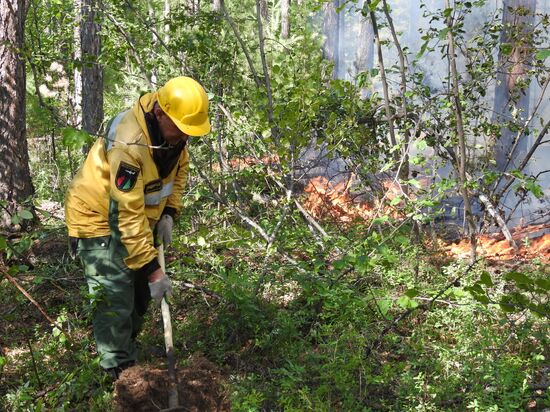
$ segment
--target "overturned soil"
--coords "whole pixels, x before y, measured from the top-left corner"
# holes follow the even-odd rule
[[[231,411],[227,392],[223,386],[223,378],[217,367],[202,356],[194,356],[186,368],[178,368],[177,373],[179,404],[178,410],[194,412],[211,411]],[[148,411],[157,411],[168,408],[169,389],[170,387],[168,374],[166,369],[159,369],[151,368],[142,365],[125,369],[115,384],[115,394],[116,410],[121,412]]]

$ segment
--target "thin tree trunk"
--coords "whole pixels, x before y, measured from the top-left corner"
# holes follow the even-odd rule
[[[389,8],[386,0],[383,0],[383,8],[389,26],[393,41],[398,53],[400,72],[401,111],[400,116],[403,120],[404,126],[404,139],[401,151],[402,160],[402,164],[399,170],[399,177],[402,182],[409,180],[409,155],[410,133],[409,128],[406,124],[408,120],[407,109],[407,98],[406,100],[407,82],[406,75],[407,69],[406,58],[401,47],[391,16],[389,12]],[[404,192],[408,194],[408,185],[402,185]]]
[[[30,175],[28,149],[26,137],[25,118],[25,88],[26,82],[24,58],[18,52],[23,49],[24,41],[24,26],[26,15],[26,9],[24,0],[0,0],[0,51],[0,197],[0,201],[7,202],[4,211],[0,213],[0,227],[8,227],[10,223],[10,216],[24,200],[31,196],[34,191]]]
[[[536,0],[503,0],[503,15],[502,19],[503,29],[501,35],[501,52],[499,56],[499,73],[497,77],[497,87],[495,91],[495,99],[494,110],[497,122],[505,125],[501,130],[501,135],[495,145],[495,157],[498,171],[505,172],[511,163],[515,169],[515,161],[527,151],[527,144],[528,136],[516,136],[516,133],[506,126],[507,122],[522,123],[529,117],[529,87],[518,86],[528,70],[533,57],[532,35],[536,5]],[[512,118],[513,111],[520,115],[517,120]],[[516,145],[515,138],[519,139]],[[507,51],[511,48],[511,52]]]
[[[289,38],[290,36],[290,17],[289,12],[290,0],[281,0],[280,6],[281,8],[281,37],[285,39]]]
[[[73,77],[74,85],[74,90],[70,99],[72,114],[72,127],[79,128],[82,124],[82,74],[81,67],[77,64],[74,69]],[[82,42],[81,37],[83,13],[83,7],[82,0],[73,0],[75,19],[73,32],[74,48],[74,61],[82,63]]]
[[[128,45],[132,53],[127,54],[128,58],[132,56],[135,61],[144,80],[147,82],[150,89],[154,89],[157,87],[152,83],[150,75],[146,72],[145,68],[145,64],[141,58],[140,53],[136,48],[133,41],[132,37],[128,34],[124,28],[123,24],[117,21],[113,15],[109,13],[103,5],[104,14],[113,24],[116,30],[125,38]]]
[[[452,94],[452,98],[456,120],[457,133],[459,142],[459,149],[458,170],[460,190],[464,203],[464,209],[465,217],[468,227],[468,233],[470,237],[471,251],[471,263],[475,263],[477,254],[476,245],[476,227],[472,211],[469,192],[467,186],[467,179],[466,172],[467,162],[466,139],[464,129],[461,102],[460,104],[459,78],[456,64],[455,47],[453,31],[453,19],[450,15],[446,21],[448,29],[447,37],[448,41],[448,57],[449,59]],[[445,0],[445,7],[450,9],[449,0]]]
[[[154,28],[155,26],[155,9],[152,1],[149,1],[147,10],[148,18],[148,26]],[[157,66],[153,66],[151,70],[151,81],[156,88],[158,81],[158,70]],[[157,37],[155,34],[156,30],[153,29],[151,32],[151,43],[154,50],[158,49],[158,44]]]
[[[225,5],[224,0],[220,0],[221,5],[221,9],[225,18],[230,25],[237,40],[240,44],[247,61],[257,88],[261,88],[261,82],[258,76],[251,57],[246,45],[242,39],[239,32],[238,28],[229,13]]]
[[[261,57],[263,72],[268,103],[268,115],[269,123],[272,129],[272,134],[274,139],[277,144],[278,142],[278,136],[273,121],[273,103],[269,73],[267,65],[266,57],[264,47],[265,40],[264,39],[263,27],[261,13],[261,0],[256,0],[257,23],[258,27],[259,43],[260,57]]]
[[[372,29],[372,25],[369,18],[362,14],[360,24],[360,30],[356,53],[356,58],[353,65],[356,73],[356,75],[373,68],[374,60],[374,34]],[[361,98],[365,99],[368,94],[368,89],[364,87],[361,90]],[[365,8],[366,0],[365,0],[362,7]]]
[[[264,20],[269,21],[269,10],[267,0],[259,0],[260,6],[260,12],[261,16]]]
[[[339,0],[334,0],[325,4],[324,10],[323,31],[326,38],[323,47],[323,54],[325,59],[332,61],[334,65],[333,74],[333,78],[337,78],[339,67],[339,22],[337,10],[339,4]]]
[[[97,14],[98,7],[97,0],[83,0],[81,32],[81,40],[83,64],[82,69],[82,87],[83,91],[82,102],[82,111],[83,113],[82,126],[84,130],[92,135],[98,134],[103,120],[103,70],[99,62],[99,57],[101,52],[100,31],[100,27]]]
[[[171,9],[170,2],[167,0],[165,0],[164,5],[163,17],[164,25],[163,29],[164,33],[164,43],[169,43],[170,39],[170,25],[169,25]]]
[[[389,90],[385,69],[382,48],[376,17],[374,11],[369,11],[371,21],[375,40],[376,40],[376,44],[378,59],[378,64],[380,72],[383,91],[385,112],[389,130],[389,141],[391,146],[395,147],[397,143],[395,135],[393,116],[391,112]],[[370,9],[371,2],[370,0],[366,0],[366,4]]]

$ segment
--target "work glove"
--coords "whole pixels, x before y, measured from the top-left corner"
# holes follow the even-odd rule
[[[173,226],[174,222],[172,216],[168,215],[169,214],[165,214],[161,216],[161,217],[156,226],[157,234],[157,240],[160,244],[164,244],[164,246],[168,246],[172,241],[172,234]]]
[[[150,295],[155,301],[157,305],[160,305],[161,301],[164,296],[171,296],[172,292],[172,286],[169,277],[165,275],[159,279],[153,282],[149,282],[148,284],[150,291]]]

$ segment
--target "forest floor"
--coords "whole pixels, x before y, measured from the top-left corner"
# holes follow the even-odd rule
[[[353,373],[362,370],[359,380],[372,379],[358,387],[351,400],[363,393],[365,410],[413,410],[413,405],[432,402],[433,406],[418,410],[463,410],[470,403],[468,389],[488,396],[501,409],[469,408],[475,410],[514,410],[513,405],[532,411],[547,411],[550,406],[549,373],[548,322],[531,318],[526,312],[510,314],[506,320],[480,306],[471,311],[461,303],[459,294],[440,297],[431,312],[419,310],[403,320],[384,335],[382,329],[392,324],[365,318],[365,326],[374,330],[360,336],[362,317],[369,315],[348,290],[339,295],[317,283],[310,297],[302,298],[287,281],[288,290],[276,298],[266,288],[263,297],[272,303],[255,301],[228,278],[221,289],[198,277],[192,281],[176,280],[175,285],[181,287],[171,306],[178,375],[179,401],[186,411],[286,410],[284,401],[308,409],[304,404],[323,405],[318,410],[357,410],[344,402],[346,390],[356,382]],[[87,290],[79,265],[68,257],[65,230],[57,224],[35,235],[27,252],[11,261],[26,267],[14,275],[17,284],[33,297],[34,303],[5,278],[0,282],[3,297],[0,301],[0,410],[35,410],[158,411],[168,407],[168,381],[165,358],[142,356],[138,365],[126,370],[114,385],[101,373],[90,326]],[[494,277],[506,272],[530,272],[533,256],[522,255],[515,259],[489,260],[484,267]],[[151,309],[141,339],[144,346],[163,346],[160,312]],[[249,267],[256,265],[253,254],[239,254],[239,249],[216,249],[226,270],[244,263]],[[455,263],[444,251],[461,244],[454,242],[437,255],[424,257],[441,269]],[[178,261],[185,262],[189,253],[175,248],[167,252],[167,264],[177,270]],[[342,399],[315,400],[312,394],[320,388]],[[375,352],[368,361],[360,347],[368,343]],[[440,367],[449,380],[427,376]],[[386,269],[381,273],[402,273],[404,263],[396,261],[397,271]],[[294,397],[309,389],[306,401]],[[54,325],[41,314],[39,307],[54,320]],[[373,277],[371,281],[374,288],[383,278]],[[429,301],[429,297],[416,296],[419,302]],[[355,362],[373,362],[372,368]],[[407,379],[414,369],[416,378]],[[419,378],[427,380],[417,387]],[[354,281],[358,289],[366,287]],[[323,389],[324,379],[330,384]],[[348,377],[348,369],[355,371]]]

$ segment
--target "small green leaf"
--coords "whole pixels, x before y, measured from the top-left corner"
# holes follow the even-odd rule
[[[550,280],[546,279],[536,279],[535,282],[536,285],[540,288],[546,291],[550,291]],[[0,239],[1,241],[1,237]]]
[[[377,10],[376,9],[381,0],[373,0],[369,6],[369,11],[373,12]]]
[[[541,199],[544,197],[544,193],[542,187],[533,179],[528,179],[525,183],[525,189],[531,192],[537,199]]]
[[[389,221],[389,217],[387,216],[383,216],[381,217],[380,217],[373,219],[372,224],[381,224],[386,222]]]
[[[480,280],[479,282],[484,285],[488,287],[492,287],[494,284],[492,281],[490,274],[486,271],[485,271],[481,273]]]
[[[366,273],[366,272],[369,267],[369,260],[368,256],[362,255],[361,255],[357,257],[355,265],[355,268],[358,272],[362,274]]]
[[[1,236],[0,237],[0,251],[3,250],[5,250],[7,247],[7,242],[5,238]]]
[[[204,237],[200,236],[197,239],[197,245],[203,247],[206,245],[206,241]]]
[[[505,279],[508,280],[513,280],[517,285],[522,284],[527,285],[531,285],[533,284],[533,280],[524,274],[516,271],[511,271],[505,275]]]
[[[477,301],[484,304],[488,304],[490,303],[490,299],[485,295],[477,294],[472,294],[473,298]]]
[[[449,32],[450,28],[446,27],[439,31],[439,36],[438,36],[440,40],[444,40],[446,39]]]
[[[418,302],[412,299],[405,295],[404,295],[397,299],[396,303],[401,307],[405,309],[411,309],[415,308],[419,306]]]
[[[536,54],[536,59],[539,60],[544,60],[549,57],[550,57],[550,49],[541,49],[543,50],[539,50]]]
[[[417,150],[421,151],[426,149],[428,146],[427,142],[424,140],[419,140],[415,143]]]
[[[19,216],[23,219],[32,220],[34,217],[32,213],[28,210],[24,209],[19,212]]]
[[[429,43],[427,40],[425,43],[423,43],[419,51],[416,55],[416,58],[420,58],[426,51]]]
[[[512,313],[516,311],[517,309],[513,306],[512,306],[508,303],[504,302],[500,302],[502,303],[499,303],[499,306],[503,312],[508,313]]]
[[[405,293],[405,295],[409,297],[409,298],[413,298],[419,295],[419,291],[413,288],[414,289],[408,289]]]
[[[343,259],[338,259],[340,260],[337,260],[333,263],[334,269],[339,270],[340,270],[344,269],[347,265],[347,261]]]
[[[391,200],[390,204],[391,206],[395,206],[399,204],[402,200],[402,198],[398,196]]]
[[[84,146],[91,143],[93,141],[93,137],[85,131],[75,129],[71,127],[63,128],[61,132],[62,136],[62,141],[63,145],[71,149],[79,149]]]
[[[502,55],[508,56],[512,54],[513,49],[513,45],[510,43],[501,43],[500,47],[500,51]]]
[[[382,299],[376,302],[381,314],[384,316],[386,316],[388,312],[392,305],[392,300],[388,299]]]
[[[399,297],[396,302],[398,306],[399,306],[402,308],[406,308],[410,301],[410,298],[404,295],[404,296]]]
[[[19,274],[19,265],[12,265],[8,270],[8,274],[12,275],[12,276],[17,274],[18,272]]]

